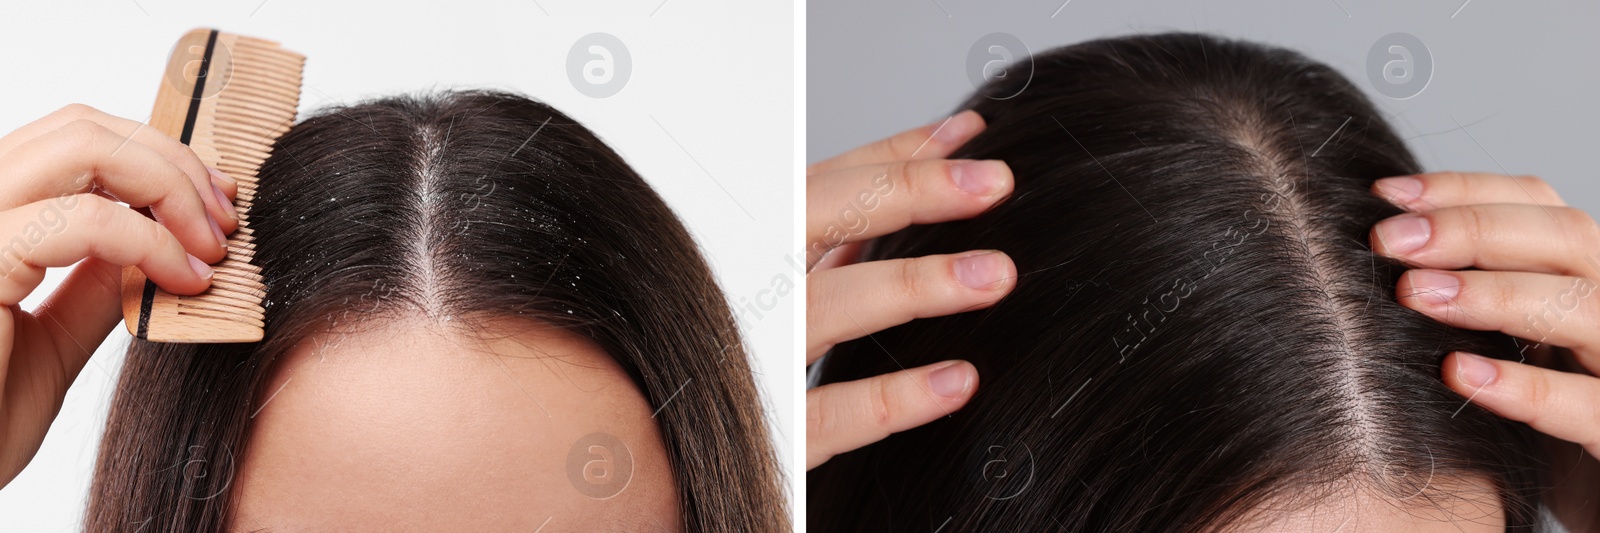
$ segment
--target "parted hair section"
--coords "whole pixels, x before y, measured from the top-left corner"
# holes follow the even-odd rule
[[[644,180],[587,128],[552,108],[519,95],[487,91],[456,91],[384,98],[323,110],[290,129],[264,165],[252,215],[259,263],[267,286],[266,335],[262,343],[222,345],[132,344],[112,405],[91,491],[86,522],[89,531],[118,530],[141,523],[146,531],[213,531],[228,528],[230,474],[248,441],[250,422],[272,363],[298,343],[331,327],[420,315],[468,329],[480,321],[519,317],[567,328],[595,342],[616,360],[651,405],[672,470],[683,531],[778,531],[790,528],[779,470],[744,345],[723,294],[686,228]],[[194,475],[184,465],[206,464],[209,475]]]
[[[1399,305],[1394,289],[1404,265],[1373,254],[1366,242],[1373,223],[1402,211],[1369,192],[1375,179],[1419,172],[1418,164],[1372,104],[1338,72],[1292,51],[1193,33],[1104,38],[1035,55],[1032,80],[1007,78],[983,87],[964,106],[982,114],[989,126],[953,157],[1004,160],[1017,180],[1012,197],[973,220],[919,226],[879,240],[867,257],[892,258],[996,248],[1012,256],[1020,276],[1013,292],[990,309],[913,322],[837,348],[820,363],[822,383],[852,380],[949,359],[969,359],[983,378],[971,403],[947,417],[835,458],[808,474],[808,522],[819,531],[1213,531],[1256,520],[1261,514],[1365,492],[1404,506],[1439,506],[1445,497],[1499,503],[1510,531],[1535,530],[1540,486],[1533,432],[1467,403],[1440,382],[1440,361],[1454,349],[1516,360],[1521,347],[1505,335],[1451,328]]]

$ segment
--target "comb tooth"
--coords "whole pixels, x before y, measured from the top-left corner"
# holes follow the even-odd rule
[[[298,54],[284,53],[280,50],[274,50],[252,46],[243,46],[232,49],[238,56],[248,58],[249,68],[275,69],[300,71],[304,61]]]
[[[245,146],[239,143],[219,137],[214,139],[214,143],[220,146],[224,146],[229,148],[228,152],[232,155],[243,157],[253,157],[264,161],[268,154],[266,150]]]
[[[203,301],[214,301],[219,302],[225,300],[239,302],[243,304],[248,304],[265,295],[262,291],[241,290],[229,285],[221,285],[213,284],[212,288],[208,290],[207,296],[203,297],[191,298],[180,300],[186,302],[198,300]]]
[[[245,76],[272,85],[281,85],[296,81],[303,70],[300,66],[291,61],[284,61],[285,58],[262,54],[253,54],[246,53],[235,56],[248,60],[252,65],[248,67],[233,69],[229,74],[234,77]]]
[[[279,48],[267,47],[247,43],[235,47],[231,49],[237,54],[255,59],[261,58],[259,63],[298,69],[304,64],[304,56]],[[258,62],[252,61],[248,63],[255,66]]]
[[[260,161],[264,163],[266,156],[271,153],[269,149],[260,149],[244,146],[238,146],[232,141],[217,139],[214,142],[218,149],[219,153],[224,153],[242,159],[251,159]],[[257,170],[259,170],[259,164],[257,164]]]
[[[256,101],[244,100],[230,100],[226,102],[218,101],[219,109],[223,110],[244,109],[260,112],[275,118],[282,118],[282,115],[292,114],[295,110],[288,107],[287,102]]]
[[[250,275],[247,273],[240,273],[240,276],[236,278],[230,277],[230,279],[214,281],[213,286],[228,287],[245,291],[259,291],[264,290],[264,284],[258,276]]]
[[[218,161],[229,161],[233,162],[237,165],[246,168],[257,169],[260,165],[260,160],[253,160],[257,162],[251,163],[251,158],[243,158],[225,153],[219,153],[218,157]]]
[[[246,106],[224,105],[219,103],[217,114],[220,122],[234,121],[261,122],[268,124],[274,124],[285,121],[284,114],[274,110],[265,110]]]
[[[250,286],[246,284],[234,283],[216,285],[217,289],[214,296],[229,299],[236,300],[248,303],[253,303],[265,296],[264,287],[256,286]]]
[[[273,62],[297,67],[304,64],[304,56],[278,47],[262,46],[256,43],[244,43],[232,49],[238,53],[249,56],[260,56],[270,58]]]
[[[222,297],[255,299],[264,296],[264,285],[258,277],[240,272],[226,280],[214,281],[211,289],[201,295],[196,295],[188,298]]]
[[[273,135],[271,128],[263,125],[253,123],[233,122],[217,123],[212,125],[214,129],[241,133],[246,135],[265,136]]]
[[[264,102],[271,103],[281,102],[285,103],[298,101],[298,95],[281,91],[265,90],[269,86],[257,82],[251,77],[244,77],[229,84],[224,92],[238,92],[242,94],[247,94]]]
[[[229,259],[224,261],[224,262],[214,266],[214,270],[219,270],[226,269],[234,271],[241,271],[259,275],[261,271],[260,268],[252,264],[244,262],[236,262],[232,264],[228,264]]]
[[[297,73],[303,70],[304,58],[296,54],[288,54],[271,51],[257,47],[246,46],[231,49],[237,56],[246,58],[245,65],[242,70],[276,70],[293,72]]]
[[[235,68],[234,71],[258,71],[280,73],[287,76],[302,73],[303,62],[297,61],[295,57],[278,54],[263,53],[259,50],[246,47],[234,49],[235,57],[247,60],[250,66]]]
[[[258,167],[241,167],[233,162],[215,161],[213,166],[228,173],[237,179],[241,187],[247,184],[253,184],[256,180],[254,174],[258,169]]]
[[[266,47],[277,48],[281,46],[281,43],[272,40],[259,37],[240,35],[235,35],[236,42],[240,44],[262,46]]]
[[[226,122],[239,121],[248,121],[260,124],[269,124],[273,125],[270,129],[276,131],[278,122],[287,125],[290,119],[274,114],[269,114],[258,112],[245,112],[219,111],[219,113]],[[258,137],[243,135],[231,130],[217,130],[211,133],[213,137],[231,139],[237,142],[247,143],[265,148],[272,145],[263,142]]]
[[[295,87],[288,83],[269,81],[267,77],[250,74],[242,74],[236,73],[231,79],[228,85],[221,93],[225,93],[238,88],[251,88],[272,99],[282,99],[286,100],[294,95]]]
[[[264,325],[264,316],[258,316],[254,313],[236,307],[226,306],[181,305],[176,309],[178,315],[187,315],[230,320],[247,320],[258,328]]]
[[[262,102],[272,104],[289,104],[298,105],[298,95],[292,98],[285,97],[282,92],[276,93],[262,90],[258,87],[252,84],[241,83],[239,84],[230,84],[222,93],[237,93],[238,95],[256,99]]]
[[[202,295],[183,298],[178,301],[178,306],[197,307],[204,307],[216,309],[227,308],[234,308],[246,312],[260,306],[255,302],[258,298],[247,291],[230,292],[225,289],[214,292],[209,291]]]

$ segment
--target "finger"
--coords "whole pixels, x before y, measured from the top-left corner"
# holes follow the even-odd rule
[[[807,279],[807,365],[840,342],[861,337],[914,319],[941,316],[988,307],[1010,292],[1016,281],[1015,264],[1003,253],[992,251],[977,251],[956,255],[936,255],[916,258],[867,262],[810,274]]]
[[[1503,204],[1481,204],[1446,208],[1420,213],[1407,213],[1381,221],[1372,230],[1370,238],[1374,252],[1426,268],[1453,269],[1472,267],[1488,270],[1511,270],[1591,277],[1600,271],[1600,228],[1586,212],[1570,207]]]
[[[1388,178],[1376,180],[1372,192],[1409,211],[1424,211],[1465,205],[1503,203],[1556,206],[1566,206],[1552,186],[1536,176],[1512,176],[1497,174],[1446,171]]]
[[[230,226],[237,230],[239,218],[239,214],[235,206],[235,199],[237,192],[237,185],[231,178],[214,169],[208,169],[213,173],[208,181],[215,203],[220,206],[223,217],[216,220],[227,224],[218,228],[227,233],[231,233]]]
[[[1600,307],[1594,300],[1596,284],[1585,278],[1521,272],[1477,271],[1444,271],[1420,269],[1405,272],[1397,284],[1396,290],[1401,304],[1450,325],[1467,329],[1499,331],[1540,344],[1551,344],[1590,353],[1600,347],[1600,332],[1591,326],[1600,318]],[[1585,368],[1600,369],[1600,360],[1584,361]]]
[[[78,263],[58,287],[33,313],[50,334],[53,345],[57,347],[63,368],[68,371],[66,375],[76,375],[94,352],[123,317],[120,309],[121,267],[98,259],[90,258]]]
[[[917,427],[951,413],[965,405],[976,389],[978,380],[976,369],[966,361],[949,361],[860,380],[826,385],[807,391],[807,470],[812,469],[839,454],[879,441],[893,433]]]
[[[200,195],[179,169],[144,145],[129,142],[107,129],[90,121],[75,121],[18,146],[0,160],[0,209],[40,199],[87,192],[97,185],[132,207],[149,207],[156,219],[166,225],[193,254],[208,262],[219,261],[225,254],[226,237],[203,203],[208,196],[213,204],[219,200],[207,174],[205,195]]]
[[[16,305],[38,286],[47,267],[64,267],[90,257],[118,265],[139,267],[155,284],[175,294],[195,294],[208,287],[212,269],[188,253],[168,229],[135,211],[95,195],[79,194],[39,201],[0,213],[0,305]]]
[[[850,265],[858,262],[863,252],[863,242],[856,242],[835,247],[826,252],[812,267],[811,272],[815,272]]]
[[[238,190],[236,179],[229,175],[215,168],[207,167],[210,178],[210,183],[222,191],[224,195],[230,204],[236,199]]]
[[[985,128],[984,119],[974,111],[966,110],[932,124],[906,131],[855,149],[835,157],[809,166],[807,175],[852,167],[887,163],[897,161],[923,159],[943,159]]]
[[[1555,371],[1509,361],[1496,360],[1457,351],[1448,356],[1443,365],[1443,377],[1447,386],[1470,401],[1505,418],[1525,423],[1538,431],[1557,438],[1582,445],[1592,453],[1600,451],[1600,380],[1592,376]]]
[[[976,216],[1012,192],[1013,178],[1009,167],[1000,161],[958,161],[937,160],[893,163],[852,168],[811,176],[807,181],[807,245],[813,262],[833,247],[894,232],[913,224],[933,223]]]
[[[5,136],[0,139],[0,158],[16,146],[78,120],[86,120],[100,125],[129,141],[140,144],[154,151],[184,172],[199,193],[203,195],[211,192],[208,168],[190,148],[161,132],[143,123],[111,115],[84,104],[70,104]],[[234,228],[221,205],[207,199],[206,203],[208,210],[221,224],[224,231],[231,232]]]

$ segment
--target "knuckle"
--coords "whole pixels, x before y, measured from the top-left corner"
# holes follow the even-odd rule
[[[86,222],[93,228],[107,228],[116,223],[116,218],[118,214],[115,210],[121,207],[106,199],[99,196],[87,194],[80,194],[74,212],[77,218]]]
[[[85,119],[75,119],[65,124],[57,130],[61,136],[67,149],[75,151],[89,151],[95,147],[100,137],[103,127],[92,121]]]
[[[895,159],[904,159],[909,157],[930,137],[933,130],[921,129],[890,137],[886,143],[886,156]]]
[[[1420,177],[1425,181],[1425,191],[1428,187],[1437,183],[1446,187],[1457,190],[1464,195],[1470,195],[1476,188],[1477,184],[1458,171],[1448,170],[1424,174]]]
[[[886,428],[891,427],[899,410],[896,398],[888,376],[879,376],[870,380],[866,404],[868,410],[866,420],[876,428]]]
[[[71,103],[60,108],[51,114],[51,116],[70,120],[85,119],[95,115],[99,111],[92,107],[79,103]]]
[[[829,397],[830,389],[825,388],[809,391],[807,395],[806,419],[808,436],[817,436],[826,434],[829,427],[828,423],[831,418],[825,409],[830,402]]]
[[[1562,232],[1568,240],[1569,244],[1575,252],[1592,251],[1600,247],[1600,225],[1589,215],[1581,209],[1566,207],[1553,209],[1561,225],[1572,230]]]
[[[1550,384],[1544,376],[1535,373],[1522,378],[1523,386],[1523,400],[1526,404],[1533,418],[1537,418],[1549,410],[1551,397]]]
[[[1466,242],[1480,243],[1487,233],[1487,226],[1489,214],[1485,212],[1481,206],[1475,205],[1468,205],[1454,211],[1457,216],[1452,220],[1445,221],[1433,231],[1444,233],[1449,232],[1459,232]]]
[[[899,288],[900,297],[905,301],[914,302],[919,302],[927,297],[927,291],[919,263],[919,259],[895,259],[895,274]]]
[[[1484,305],[1486,309],[1518,309],[1518,299],[1509,280],[1505,279],[1503,273],[1496,272],[1486,276],[1474,276],[1460,275],[1460,293],[1464,298],[1480,305]]]
[[[1596,286],[1594,282],[1586,278],[1574,277],[1570,288],[1556,295],[1553,300],[1553,304],[1564,310],[1570,308],[1576,313],[1579,323],[1591,325],[1600,324],[1600,303],[1593,297]],[[1573,340],[1568,348],[1580,350],[1593,350],[1597,347],[1594,342],[1591,335],[1580,335]]]
[[[1522,187],[1525,190],[1536,200],[1554,200],[1559,197],[1553,187],[1545,180],[1540,177],[1533,175],[1520,175],[1512,177],[1512,180]]]
[[[912,162],[898,161],[889,164],[885,169],[894,188],[891,190],[904,192],[909,197],[914,199],[919,197],[920,188],[916,179],[917,167]]]
[[[162,225],[141,218],[136,234],[141,241],[148,244],[144,247],[146,256],[170,250],[182,250],[182,246],[173,234]]]

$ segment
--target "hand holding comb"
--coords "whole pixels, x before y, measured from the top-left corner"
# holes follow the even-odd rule
[[[156,342],[210,343],[257,342],[263,338],[265,288],[259,267],[252,264],[254,245],[249,216],[261,165],[270,153],[274,142],[293,125],[298,107],[304,56],[282,49],[277,43],[208,29],[196,29],[183,36],[172,51],[149,125],[189,146],[203,162],[233,176],[239,184],[234,207],[239,216],[239,228],[228,240],[228,257],[215,266],[210,288],[198,295],[178,296],[159,289],[134,266],[123,269],[122,308],[128,329],[135,337]]]

